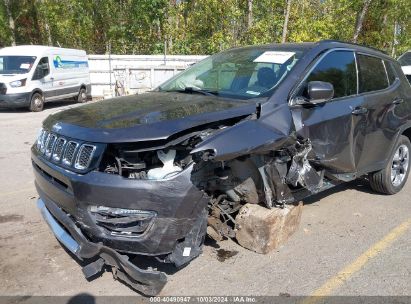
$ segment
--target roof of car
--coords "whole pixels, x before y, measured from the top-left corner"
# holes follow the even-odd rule
[[[336,48],[344,48],[353,49],[357,51],[366,53],[386,58],[387,59],[392,59],[392,58],[380,50],[375,48],[365,46],[349,42],[340,41],[336,40],[320,40],[322,41],[314,42],[290,43],[277,43],[262,45],[257,45],[245,47],[246,48],[268,48],[266,49],[272,48],[278,50],[291,50],[289,49],[296,50],[307,51],[316,47],[322,49],[322,50]]]
[[[332,40],[323,40],[316,43],[319,45],[326,46],[330,48],[352,48],[361,51],[369,53],[373,53],[376,55],[380,56],[389,57],[386,53],[379,49],[372,47],[344,41]]]

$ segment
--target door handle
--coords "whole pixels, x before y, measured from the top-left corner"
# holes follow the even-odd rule
[[[357,107],[353,109],[351,113],[354,115],[362,115],[367,113],[368,111],[368,109],[364,107]]]
[[[395,98],[392,103],[392,104],[397,105],[398,105],[404,102],[404,99],[400,98]]]

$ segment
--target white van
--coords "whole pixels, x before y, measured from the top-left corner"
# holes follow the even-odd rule
[[[82,50],[68,49],[44,46],[22,45],[23,46],[7,47],[0,50],[0,107],[16,108],[17,107],[26,107],[35,112],[42,111],[45,102],[73,98],[80,102],[86,102],[90,95],[91,89],[87,53]]]

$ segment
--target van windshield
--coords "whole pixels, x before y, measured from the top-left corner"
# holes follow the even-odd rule
[[[0,74],[21,74],[28,73],[31,69],[37,57],[33,56],[0,56]]]

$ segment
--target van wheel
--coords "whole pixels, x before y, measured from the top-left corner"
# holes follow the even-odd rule
[[[375,191],[385,194],[394,194],[400,191],[403,187],[407,180],[409,173],[411,146],[410,141],[407,137],[402,135],[399,139],[395,147],[394,151],[389,160],[386,166],[383,170],[370,174],[369,179],[371,188]]]
[[[87,101],[87,92],[85,88],[81,88],[79,92],[79,94],[77,98],[77,102],[82,103],[88,102]]]
[[[39,112],[43,110],[44,106],[44,97],[39,93],[34,93],[31,98],[29,109],[30,111],[35,112]]]

